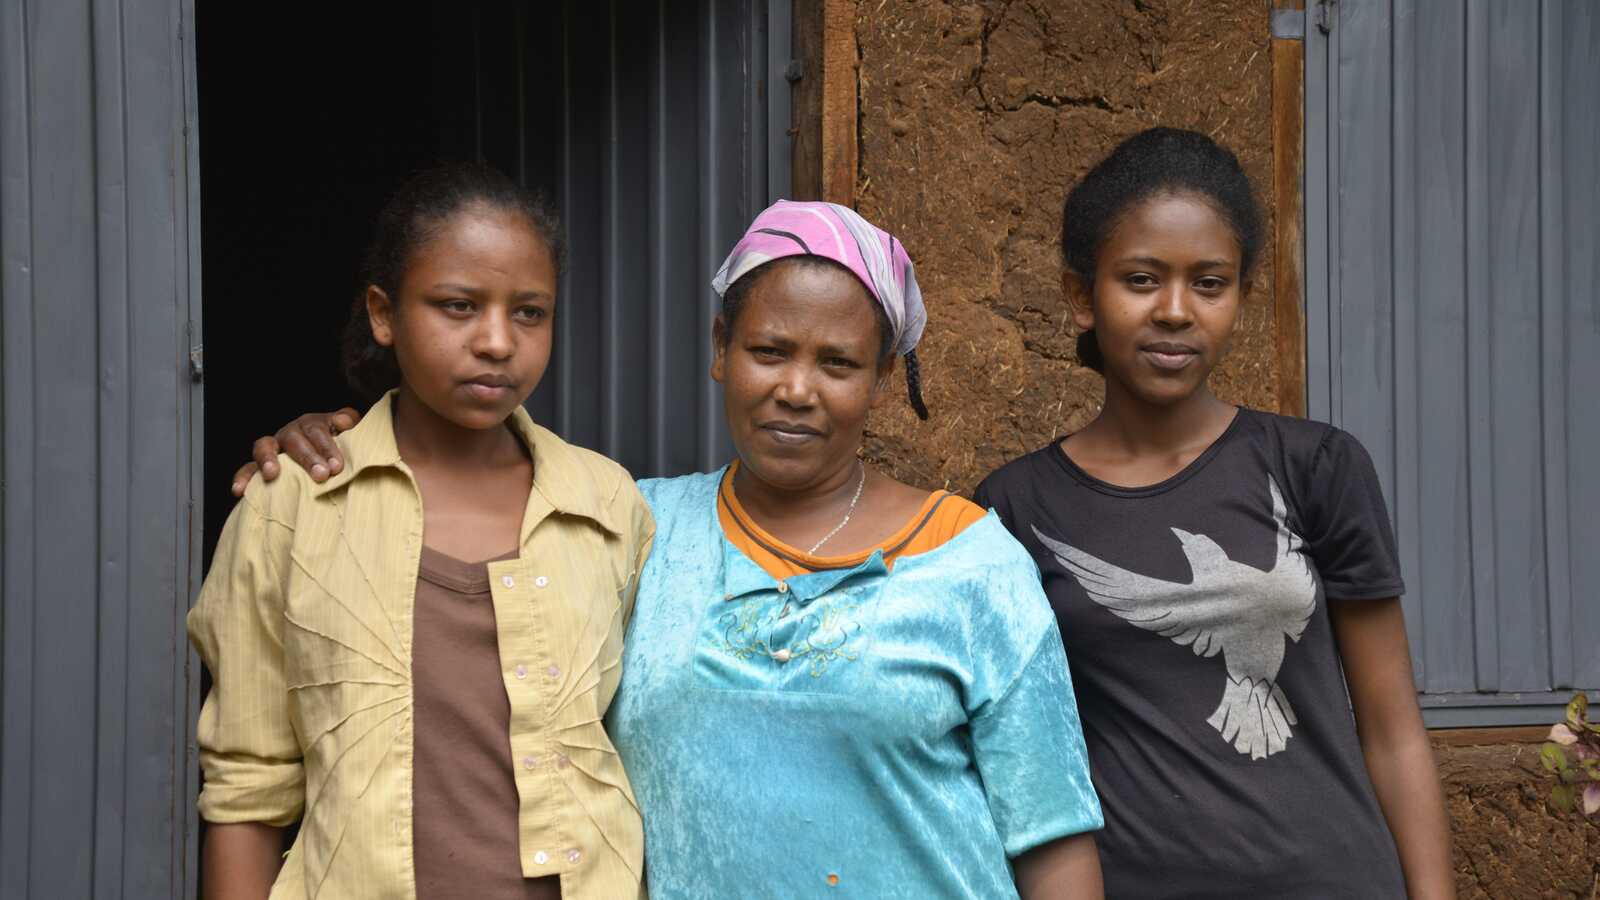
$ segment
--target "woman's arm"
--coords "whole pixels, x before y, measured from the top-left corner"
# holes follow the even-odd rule
[[[1015,880],[1021,900],[1078,900],[1082,898],[1104,898],[1102,876],[1097,849],[1091,834],[1083,833],[1059,839],[1036,847],[1018,856],[1013,862]]]
[[[266,482],[274,481],[279,475],[277,457],[280,451],[287,454],[311,475],[313,481],[320,483],[341,470],[343,465],[342,455],[334,438],[338,433],[351,429],[360,421],[361,415],[354,409],[347,407],[334,413],[312,413],[304,414],[281,428],[274,436],[256,439],[252,449],[252,460],[236,471],[232,483],[232,494],[241,498],[251,478],[258,470]]]
[[[202,867],[205,900],[266,900],[282,864],[284,829],[257,823],[207,825]]]
[[[1415,698],[1416,694],[1400,602],[1394,598],[1368,601],[1335,601],[1328,604],[1369,776],[1397,847],[1410,898],[1455,898],[1448,818],[1434,758]]]

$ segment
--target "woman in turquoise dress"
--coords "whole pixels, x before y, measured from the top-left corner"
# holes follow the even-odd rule
[[[911,488],[866,465],[859,456],[868,410],[882,403],[896,360],[904,360],[913,405],[923,415],[914,350],[926,317],[910,261],[898,242],[848,209],[827,203],[778,203],[756,219],[713,282],[724,302],[714,330],[714,364],[738,461],[716,472],[640,482],[658,527],[627,632],[621,683],[606,718],[645,818],[648,887],[655,897],[1057,898],[1101,896],[1099,865],[1091,833],[1102,826],[1059,632],[1032,559],[994,516],[953,495]],[[328,426],[326,417],[312,417],[279,436],[303,465],[337,468],[327,453],[312,459],[304,431]]]

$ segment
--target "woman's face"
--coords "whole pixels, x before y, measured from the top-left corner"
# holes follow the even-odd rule
[[[1079,328],[1093,328],[1104,360],[1106,377],[1150,404],[1167,405],[1194,395],[1226,352],[1233,332],[1245,288],[1241,281],[1241,249],[1233,230],[1212,205],[1192,194],[1154,196],[1129,209],[1107,238],[1097,255],[1092,297],[1071,274],[1066,280],[1074,299],[1074,319]]]
[[[449,217],[430,240],[412,252],[395,299],[375,286],[368,288],[367,303],[375,340],[394,349],[406,389],[442,418],[467,429],[498,427],[538,385],[550,357],[557,278],[553,259],[545,240],[522,217],[483,206],[467,208]]]
[[[725,412],[733,441],[747,473],[780,490],[797,491],[822,486],[843,468],[853,466],[869,410],[879,404],[892,361],[879,368],[880,333],[873,300],[859,280],[841,267],[780,260],[756,275],[758,282],[750,289],[730,333],[720,316],[715,324],[712,377],[723,386]]]

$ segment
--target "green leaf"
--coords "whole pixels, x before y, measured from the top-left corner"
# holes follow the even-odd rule
[[[1561,812],[1571,812],[1575,806],[1575,791],[1571,786],[1563,784],[1552,788],[1549,801],[1551,806]]]
[[[1567,724],[1575,731],[1583,730],[1587,718],[1588,700],[1585,693],[1579,691],[1567,705],[1566,710]]]
[[[1550,772],[1566,771],[1570,766],[1565,752],[1559,745],[1552,743],[1546,743],[1541,746],[1540,757],[1541,763],[1546,770]]]

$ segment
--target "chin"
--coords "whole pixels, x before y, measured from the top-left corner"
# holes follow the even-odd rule
[[[750,453],[740,449],[739,454],[742,467],[749,473],[770,486],[784,490],[800,490],[815,480],[820,466],[820,460],[809,457],[782,456],[760,453]]]

